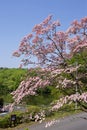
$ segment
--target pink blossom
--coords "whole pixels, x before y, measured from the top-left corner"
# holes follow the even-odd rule
[[[28,34],[27,37],[27,39],[31,39],[33,36],[33,34]]]
[[[47,86],[50,82],[47,80],[43,80],[38,77],[32,77],[34,78],[30,78],[26,80],[21,82],[19,86],[15,91],[10,94],[12,94],[15,101],[15,102],[20,103],[23,98],[28,95],[35,95],[36,93],[36,91],[38,88]]]
[[[52,15],[49,15],[42,23],[43,25],[47,25],[51,19],[52,17]]]
[[[19,51],[15,51],[13,54],[13,56],[18,57],[20,57],[20,55]]]

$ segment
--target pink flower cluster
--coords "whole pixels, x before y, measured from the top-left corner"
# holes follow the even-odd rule
[[[67,38],[68,45],[71,51],[71,53],[76,54],[74,53],[78,52],[83,48],[87,48],[87,17],[82,18],[80,21],[75,20],[71,25],[72,26],[68,29],[67,33],[69,34],[68,40]]]
[[[3,111],[12,112],[14,110],[15,102],[14,103],[10,103],[10,104],[4,106],[2,110]]]
[[[49,15],[42,23],[35,25],[35,26],[32,31],[33,32],[24,37],[20,43],[19,49],[13,53],[13,57],[14,56],[18,57],[22,55],[26,56],[26,54],[29,58],[29,61],[32,61],[32,63],[35,63],[31,60],[33,60],[32,56],[35,57],[37,57],[37,59],[41,65],[46,63],[50,65],[54,63],[53,60],[58,65],[60,61],[65,59],[63,59],[65,52],[65,42],[67,38],[68,35],[64,32],[63,31],[57,32],[57,27],[60,26],[60,22],[58,20],[56,21],[52,21],[52,15]],[[26,65],[25,63],[24,65]],[[29,63],[30,65],[30,62]]]
[[[66,104],[70,102],[70,103],[78,101],[82,101],[86,103],[87,103],[87,92],[85,92],[80,95],[79,93],[73,94],[72,95],[63,97],[58,100],[57,99],[56,105],[55,103],[52,107],[52,111],[56,111],[61,108],[64,104]]]
[[[70,80],[65,78],[62,82],[61,85],[62,88],[68,88],[74,86],[75,86],[76,82],[77,81]]]
[[[34,78],[30,78],[25,81],[22,81],[17,89],[10,94],[12,94],[14,99],[16,103],[20,103],[23,98],[28,95],[35,95],[36,94],[36,90],[39,88],[42,88],[48,85],[49,85],[49,81],[47,80],[43,80],[39,78],[41,77],[32,77]]]

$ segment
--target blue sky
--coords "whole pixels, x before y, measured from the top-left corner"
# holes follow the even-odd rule
[[[43,21],[49,14],[53,14],[53,16],[54,20],[55,20],[59,19],[61,23],[62,27],[61,25],[62,30],[63,30],[67,29],[70,24],[73,20],[78,19],[78,20],[86,16],[87,16],[87,0],[0,0],[0,67],[16,68],[19,67],[20,62],[20,58],[16,58],[12,56],[12,54],[14,50],[17,50],[19,44],[22,38],[27,34],[31,32],[34,25],[39,23]]]

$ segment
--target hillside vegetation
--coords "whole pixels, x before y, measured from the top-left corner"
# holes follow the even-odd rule
[[[19,85],[21,81],[22,79],[23,81],[23,77],[24,77],[26,73],[26,69],[22,69],[10,68],[0,68],[0,98],[4,98],[5,102],[11,102],[12,100],[11,94],[10,93],[16,89]]]

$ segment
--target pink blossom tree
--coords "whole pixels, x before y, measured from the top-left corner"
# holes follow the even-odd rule
[[[50,14],[42,23],[35,25],[35,26],[32,31],[32,34],[29,34],[23,38],[21,42],[20,41],[19,49],[12,54],[17,57],[18,57],[22,55],[25,57],[22,60],[22,65],[34,64],[44,66],[57,66],[61,63],[64,62],[65,58],[66,56],[67,58],[66,51],[66,40],[68,36],[66,32],[62,31],[58,31],[58,29],[56,29],[60,26],[60,22],[58,20],[56,21],[52,21],[52,17]]]
[[[37,66],[39,66],[43,69],[38,70],[39,75],[36,77],[29,78],[24,81],[22,81],[17,89],[17,90],[12,93],[15,100],[15,102],[19,103],[23,98],[23,96],[36,94],[36,90],[40,87],[44,87],[54,83],[55,81],[55,87],[62,90],[62,91],[68,88],[73,90],[72,93],[66,93],[68,94],[64,97],[60,99],[58,99],[58,101],[56,105],[53,109],[57,108],[58,109],[63,106],[63,105],[69,101],[74,101],[83,102],[87,103],[87,93],[83,91],[86,86],[82,80],[81,78],[86,76],[86,70],[84,73],[81,70],[84,66],[83,62],[79,62],[79,56],[80,54],[80,58],[84,61],[86,68],[87,61],[84,56],[84,52],[85,52],[85,56],[87,56],[86,52],[87,44],[87,17],[83,18],[79,21],[75,20],[71,25],[66,31],[59,31],[60,26],[60,22],[58,20],[56,21],[52,21],[52,15],[49,15],[42,23],[35,25],[31,33],[24,37],[20,43],[18,50],[13,53],[13,56],[20,57],[21,55],[25,57],[20,61],[22,62],[21,66],[31,64],[33,64]],[[77,66],[73,66],[72,62],[73,57],[78,64]],[[78,93],[76,93],[76,92],[76,87],[77,85]],[[77,70],[78,71],[78,75],[76,75]],[[77,56],[77,59],[75,59],[75,56]]]

